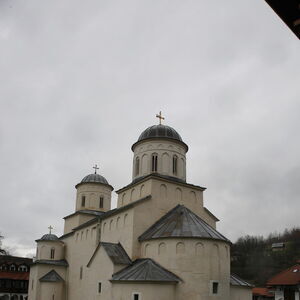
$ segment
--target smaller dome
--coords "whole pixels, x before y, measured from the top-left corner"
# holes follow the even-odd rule
[[[108,181],[102,176],[99,174],[98,174],[92,173],[94,174],[90,174],[86,176],[82,179],[81,183],[100,183],[104,184],[109,185]]]
[[[40,240],[41,241],[58,241],[59,239],[56,235],[52,234],[45,234],[45,236],[44,234]]]
[[[136,144],[137,144],[142,141],[150,139],[169,139],[174,140],[184,145],[188,151],[188,146],[184,143],[180,135],[175,129],[171,127],[166,125],[158,124],[159,125],[154,125],[149,127],[142,132],[139,137],[137,141],[137,142],[132,145],[132,151]]]

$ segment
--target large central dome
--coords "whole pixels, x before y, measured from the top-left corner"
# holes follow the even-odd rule
[[[137,142],[133,144],[132,149],[133,149],[136,144],[141,142],[142,141],[150,139],[169,139],[177,141],[185,145],[185,146],[188,150],[188,147],[183,141],[180,135],[175,129],[171,127],[166,125],[158,124],[159,125],[154,125],[149,127],[142,132],[139,137]]]

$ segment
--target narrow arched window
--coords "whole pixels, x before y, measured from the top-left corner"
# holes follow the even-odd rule
[[[140,161],[139,157],[136,158],[135,167],[135,176],[139,175],[139,169]]]
[[[103,208],[104,204],[104,198],[102,196],[100,197],[99,208]]]
[[[85,207],[85,204],[86,200],[85,202],[86,198],[87,197],[83,196],[81,198],[81,206],[84,207]]]
[[[51,248],[50,255],[50,259],[54,259],[55,252],[55,248]]]
[[[153,153],[155,154],[152,154],[152,172],[157,172],[157,166],[158,158],[157,154]]]
[[[174,155],[173,158],[173,174],[176,175],[177,175],[178,163],[178,159],[176,155]]]

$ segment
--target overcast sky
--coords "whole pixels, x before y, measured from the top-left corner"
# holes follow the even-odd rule
[[[248,234],[263,235],[299,225],[300,196],[300,149],[299,130],[300,124],[299,41],[263,0],[230,0],[226,1],[196,0],[115,0],[50,0],[0,0],[0,202],[0,232],[5,236],[4,244],[14,255],[33,255],[35,246],[34,240],[48,232],[47,227],[52,224],[55,234],[61,235],[63,230],[63,217],[75,211],[75,185],[86,175],[93,172],[92,166],[97,162],[100,166],[100,172],[116,190],[131,182],[132,158],[131,146],[145,128],[158,122],[155,116],[161,109],[166,118],[165,123],[175,128],[190,147],[187,157],[187,182],[207,187],[204,197],[205,204],[220,220],[218,230],[234,242],[239,236]]]

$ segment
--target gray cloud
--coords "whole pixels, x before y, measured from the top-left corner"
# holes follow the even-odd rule
[[[46,232],[50,223],[59,235],[62,231],[63,223],[61,218],[74,210],[75,186],[90,170],[95,161],[100,164],[102,173],[116,189],[130,183],[132,155],[130,147],[144,128],[156,122],[154,115],[161,109],[165,114],[167,123],[178,130],[190,147],[188,155],[188,180],[193,183],[206,186],[205,205],[221,219],[219,230],[234,241],[241,234],[266,234],[272,231],[298,225],[299,196],[299,141],[298,137],[299,119],[299,41],[264,2],[230,0],[225,3],[207,1],[91,1],[74,1],[2,0],[0,4],[0,161],[1,202],[0,229],[5,238],[4,243],[18,254],[33,254],[34,240]]]

